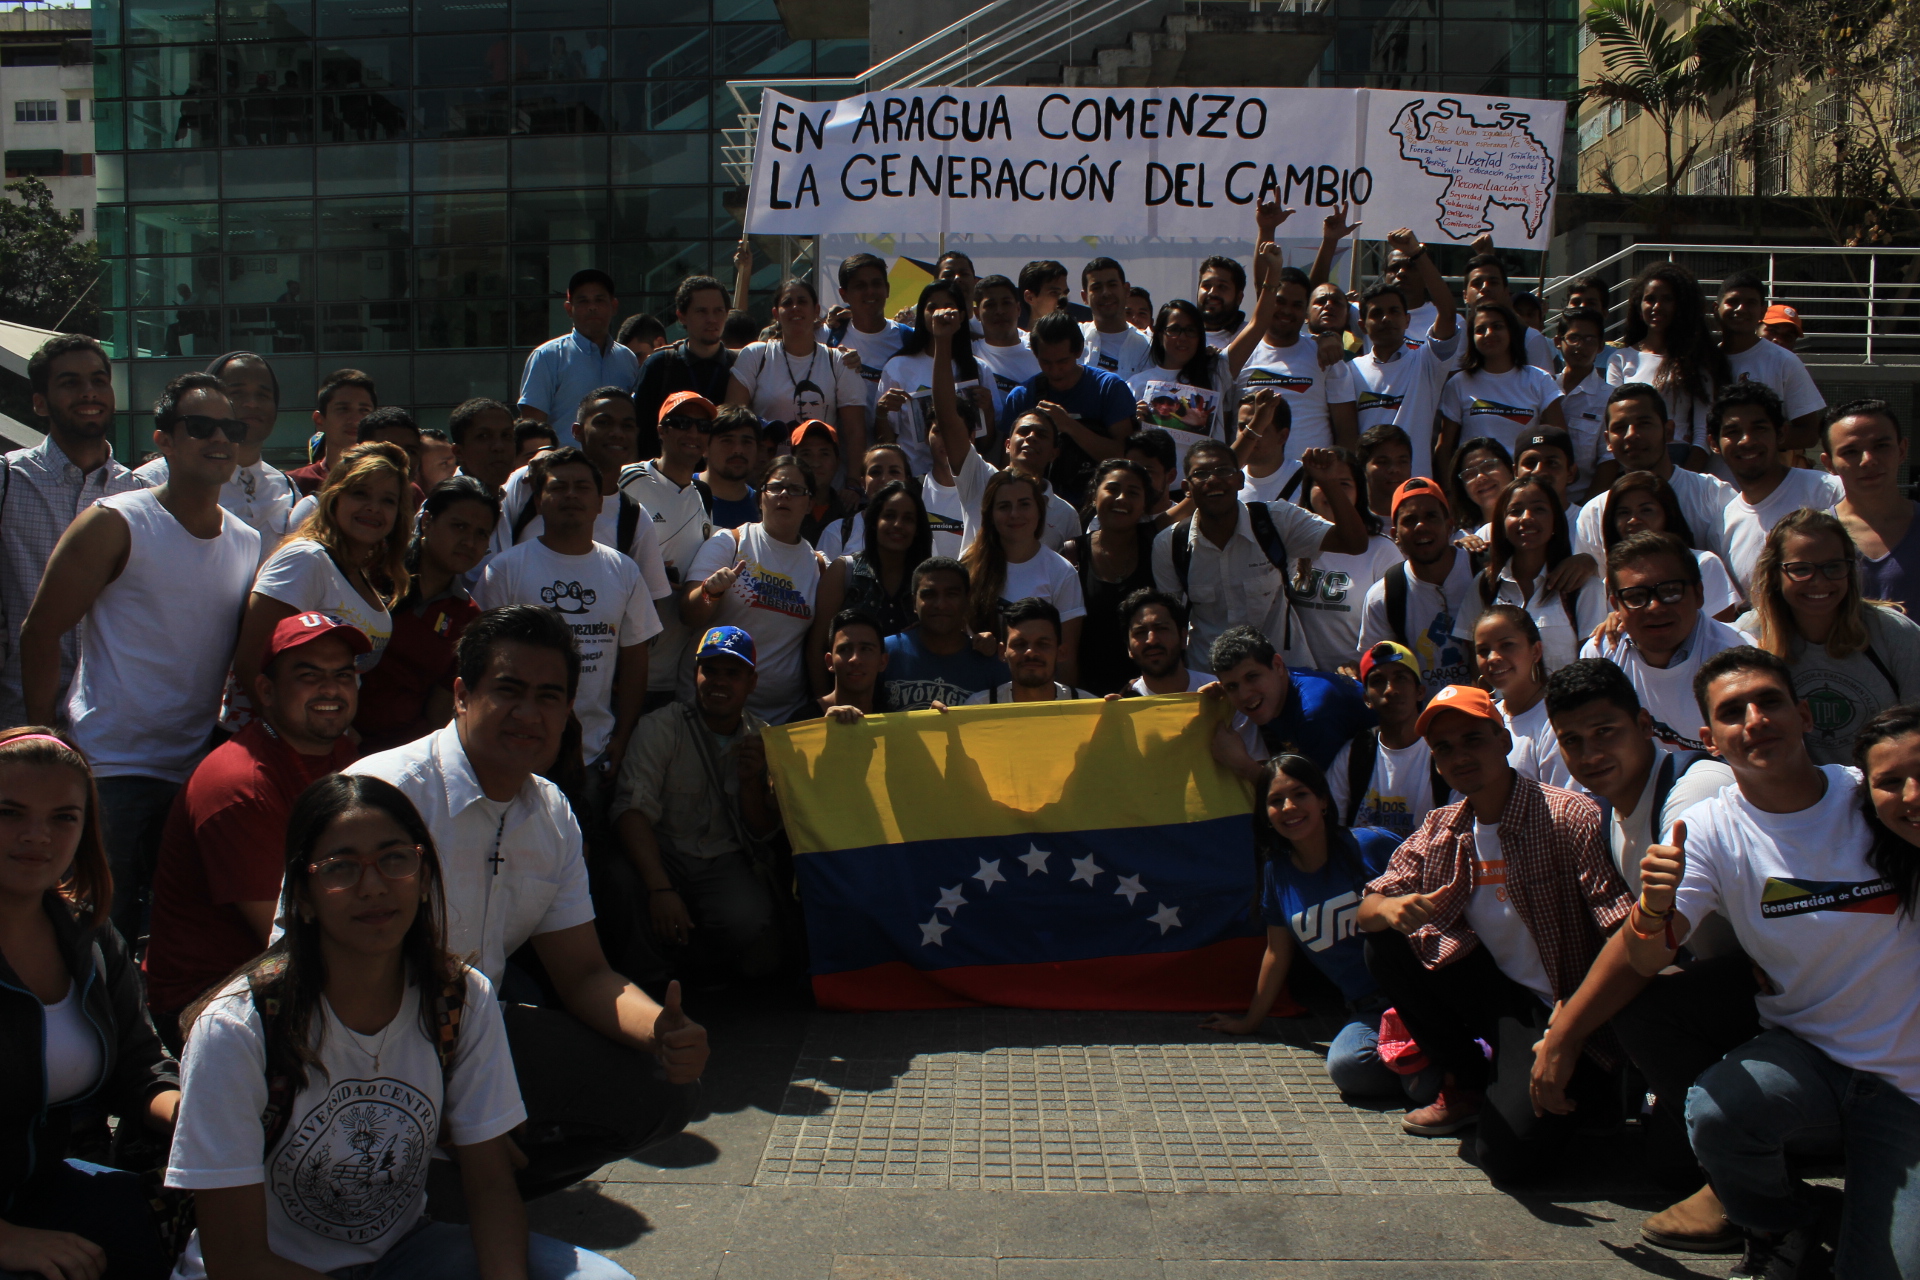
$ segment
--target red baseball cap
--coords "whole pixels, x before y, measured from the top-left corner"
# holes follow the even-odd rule
[[[717,418],[717,409],[710,400],[694,391],[679,391],[670,395],[663,401],[659,415],[660,421],[675,414],[704,416],[709,419]]]
[[[266,667],[279,653],[308,644],[337,633],[357,656],[371,653],[372,641],[360,628],[334,615],[312,612],[294,614],[277,624],[268,641],[261,659],[261,667]]]
[[[1418,496],[1431,497],[1450,513],[1450,504],[1442,487],[1433,479],[1422,476],[1414,476],[1402,483],[1393,494],[1390,506],[1390,520],[1396,517],[1398,508],[1408,498]]]
[[[1491,721],[1504,726],[1504,718],[1488,693],[1477,686],[1454,684],[1447,686],[1436,692],[1421,713],[1416,723],[1416,734],[1424,737],[1432,721],[1438,715],[1451,710]]]
[[[817,419],[810,419],[801,422],[794,427],[789,438],[789,445],[796,446],[803,442],[807,435],[817,430],[825,432],[833,443],[837,445],[837,431],[830,423]]]

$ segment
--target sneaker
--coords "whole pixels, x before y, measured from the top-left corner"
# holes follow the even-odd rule
[[[1741,1260],[1729,1273],[1728,1280],[1809,1280],[1826,1270],[1821,1266],[1817,1242],[1813,1231],[1804,1228],[1792,1230],[1778,1236],[1763,1236],[1757,1233],[1747,1233]]]
[[[1443,1088],[1434,1102],[1408,1113],[1403,1119],[1403,1131],[1422,1136],[1448,1136],[1476,1123],[1482,1103],[1480,1092]]]

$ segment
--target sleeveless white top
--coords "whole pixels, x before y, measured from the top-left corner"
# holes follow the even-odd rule
[[[144,776],[183,784],[203,753],[218,716],[222,690],[247,597],[260,559],[260,533],[222,508],[220,536],[201,540],[182,526],[148,488],[99,500],[127,521],[132,541],[123,572],[101,592],[87,615],[68,707],[73,738],[91,761],[97,776]]]

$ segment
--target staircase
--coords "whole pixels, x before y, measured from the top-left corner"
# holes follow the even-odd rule
[[[1074,87],[1140,87],[1225,85],[1275,87],[1304,85],[1333,36],[1337,20],[1325,11],[1325,0],[1301,0],[1296,4],[1234,12],[1191,12],[1166,15],[1159,29],[1131,31],[1126,46],[1097,49],[1091,62],[1033,69],[1027,83]]]

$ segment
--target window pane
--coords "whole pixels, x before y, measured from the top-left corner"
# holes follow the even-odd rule
[[[410,242],[408,202],[404,197],[321,201],[317,205],[320,244],[323,249],[382,249],[403,250]]]
[[[115,105],[124,108],[130,148],[136,151],[217,146],[223,139],[219,126],[219,99],[182,98],[169,100],[137,100]]]
[[[217,203],[134,206],[131,215],[132,229],[127,251],[140,255],[183,254],[210,254],[218,251],[220,220]]]
[[[420,0],[414,7],[415,31],[422,32],[460,31],[503,29],[508,25],[508,0]]]
[[[506,250],[500,248],[454,247],[445,249],[420,251],[416,256],[417,297],[427,301],[494,297],[506,293]]]
[[[406,88],[411,82],[411,60],[408,40],[370,40],[323,45],[319,54],[319,84],[322,90]]]
[[[607,129],[606,87],[601,85],[546,85],[533,88],[522,88],[516,91],[514,131],[518,133],[553,134],[601,133]]]
[[[254,305],[227,308],[227,329],[229,337],[239,348],[271,353],[300,353],[314,350],[316,332],[314,308],[304,305]]]
[[[604,23],[607,18],[607,0],[514,0],[514,23],[519,29],[565,27]]]
[[[196,152],[131,153],[126,156],[128,197],[135,201],[151,200],[218,199],[217,178],[217,152]]]
[[[650,134],[612,138],[612,181],[617,184],[654,185],[679,185],[705,183],[708,179],[708,146],[705,137],[689,134]]]
[[[307,196],[312,195],[314,154],[311,148],[292,147],[286,148],[240,150],[224,152],[223,177],[223,193],[227,198]]]
[[[125,0],[125,39],[128,44],[149,44],[211,41],[215,35],[214,13],[211,5],[182,4],[175,0]]]
[[[416,360],[414,402],[418,404],[456,404],[476,396],[499,397],[501,361],[497,354],[453,355]]]
[[[322,195],[343,195],[361,193],[405,192],[408,188],[409,162],[407,145],[402,142],[383,145],[322,148],[317,155],[318,192]]]
[[[336,304],[320,306],[321,350],[331,352],[391,351],[408,351],[412,344],[412,307],[408,302],[383,302]],[[393,394],[383,377],[378,385],[391,400]]]
[[[749,21],[777,23],[782,20],[774,0],[716,0],[714,15],[716,21]]]
[[[226,100],[225,123],[229,144],[238,146],[296,145],[314,141],[314,103],[312,98],[303,94],[294,97],[290,90],[286,95],[265,92]]]
[[[91,6],[92,38],[96,46],[110,46],[120,44],[121,8],[120,0],[94,0]]]
[[[471,141],[463,142],[419,143],[414,146],[414,189],[421,191],[443,191],[505,186],[507,181],[507,151],[505,141]]]
[[[415,243],[422,245],[459,245],[506,240],[507,206],[505,194],[418,197],[415,201]]]
[[[709,0],[614,0],[614,20],[616,25],[650,27],[668,24],[703,23],[709,20]]]
[[[94,96],[96,101],[103,99],[116,99],[123,96],[123,82],[124,50],[96,47],[94,55]]]
[[[447,36],[415,40],[415,84],[423,86],[507,84],[514,70],[514,48],[511,36],[501,34]]]
[[[310,249],[314,245],[313,205],[305,200],[255,203],[232,203],[224,206],[225,239],[227,253],[269,253]]]
[[[110,206],[102,205],[96,207],[96,238],[104,255],[117,255],[126,253],[126,236],[127,208],[123,206]]]
[[[657,79],[706,75],[711,67],[709,30],[704,27],[675,30],[620,31],[615,33],[615,75],[621,79]]]
[[[614,128],[623,132],[698,130],[707,128],[709,120],[709,93],[711,82],[707,80],[683,80],[615,85]]]
[[[288,253],[262,254],[230,255],[225,258],[225,299],[229,304],[278,303],[307,303],[312,301],[309,285],[312,275],[312,255]]]
[[[535,295],[560,300],[564,298],[567,283],[575,272],[592,267],[603,267],[606,257],[603,247],[597,244],[573,244],[523,248],[514,253],[514,293],[521,295]],[[547,340],[544,336],[533,340],[536,344]]]
[[[126,291],[128,300],[136,307],[203,307],[221,300],[221,287],[219,259],[206,257],[138,257],[127,263]]]
[[[320,100],[319,140],[326,142],[367,142],[407,138],[409,131],[407,94],[361,92],[323,96]],[[365,189],[375,191],[404,189],[406,164],[404,147],[396,148],[400,173],[399,186],[377,185]],[[323,183],[328,175],[324,163],[321,173]]]
[[[725,76],[768,75],[799,75],[811,70],[811,46],[805,42],[794,43],[781,25],[717,26],[714,31],[716,74]]]
[[[417,308],[417,343],[421,348],[432,349],[487,347],[504,347],[508,345],[508,306],[503,298],[482,300],[419,304]],[[500,389],[500,361],[495,357],[484,379],[485,391],[466,394],[498,394]]]
[[[407,253],[382,250],[349,250],[320,253],[317,262],[317,295],[321,301],[343,300],[350,301],[407,298],[411,292]]]
[[[221,307],[188,307],[160,310],[137,310],[133,312],[133,342],[139,354],[150,356],[198,357],[201,363],[230,349],[224,343]],[[150,405],[157,394],[134,402]]]
[[[614,245],[610,251],[611,274],[626,293],[671,293],[685,275],[710,273],[713,256],[707,242],[683,243],[655,241],[648,243]]]
[[[220,0],[219,6],[222,37],[226,42],[300,39],[313,35],[311,0]]]
[[[156,97],[205,96],[219,92],[221,80],[218,50],[212,45],[166,48],[134,48],[126,51],[126,96],[133,98]]]
[[[554,138],[516,140],[514,144],[514,186],[518,189],[533,187],[569,187],[603,185],[607,182],[607,140],[603,137]]]
[[[607,214],[607,200],[605,191],[588,189],[546,192],[517,195],[513,202],[514,238],[518,241],[554,241],[603,240],[608,237],[610,226]]]
[[[341,37],[367,35],[405,35],[409,29],[409,6],[399,0],[317,0],[317,16],[318,34],[324,37]]]
[[[304,43],[251,45],[225,48],[222,53],[226,71],[226,91],[230,93],[261,94],[310,92],[313,86],[312,45]]]
[[[671,191],[655,192],[643,188],[615,190],[614,235],[622,239],[690,239],[709,235],[710,215],[706,192]]]

